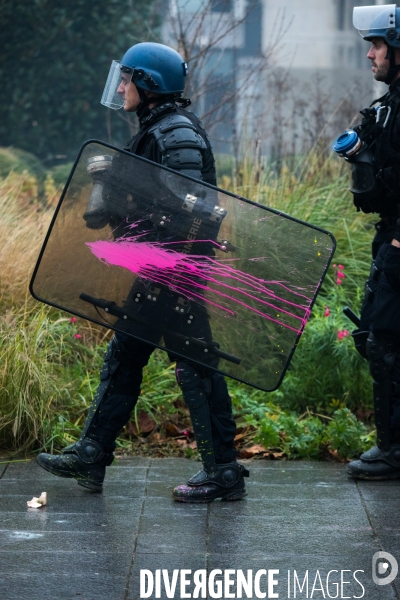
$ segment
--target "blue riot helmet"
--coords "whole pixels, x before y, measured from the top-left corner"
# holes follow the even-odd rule
[[[383,38],[387,45],[400,48],[400,9],[394,4],[387,4],[383,5],[363,6],[355,7],[353,11],[353,24],[360,34],[366,40],[370,40],[376,37]]]
[[[117,93],[123,73],[128,73],[136,86],[143,103],[146,99],[145,92],[153,92],[162,96],[171,96],[176,99],[180,97],[184,91],[185,79],[188,71],[187,65],[178,52],[165,45],[151,42],[145,42],[133,46],[127,50],[121,61],[112,61],[110,70],[101,100],[103,105],[116,110],[121,109],[124,103],[122,95]]]

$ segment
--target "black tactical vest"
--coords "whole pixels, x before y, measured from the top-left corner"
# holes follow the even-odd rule
[[[397,215],[400,202],[400,78],[394,84],[386,95],[373,103],[381,102],[377,109],[369,107],[360,112],[364,117],[361,124],[355,128],[362,141],[366,143],[373,153],[375,165],[377,169],[376,184],[373,191],[365,194],[354,194],[354,202],[357,208],[367,213],[376,212],[383,216]]]
[[[137,155],[145,157],[154,162],[158,162],[182,172],[194,170],[191,161],[187,165],[183,162],[178,167],[169,165],[168,162],[163,160],[164,149],[162,146],[162,139],[158,139],[155,130],[157,125],[161,125],[161,121],[166,122],[175,116],[180,116],[189,120],[191,129],[198,134],[203,142],[199,148],[201,155],[201,162],[200,171],[197,177],[210,184],[216,186],[216,176],[215,163],[211,145],[206,132],[197,116],[191,112],[184,109],[171,102],[167,102],[149,110],[147,115],[141,122],[141,127],[139,131],[128,143],[125,150]],[[189,135],[188,144],[188,148],[193,148],[193,141]],[[181,140],[181,147],[184,148],[184,140]],[[186,173],[194,177],[191,172]]]

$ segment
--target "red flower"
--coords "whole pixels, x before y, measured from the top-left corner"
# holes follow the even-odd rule
[[[326,317],[330,316],[330,311],[328,306],[325,306],[325,310],[324,315]]]
[[[346,277],[343,271],[344,271],[344,265],[339,265],[333,264],[332,266],[333,268],[336,272],[336,283],[337,285],[341,285],[342,283],[342,279],[344,279]]]
[[[347,330],[338,330],[337,334],[338,340],[342,340],[343,338],[348,337],[349,333],[349,331]]]
[[[74,317],[73,316],[70,320],[71,323],[75,323],[77,319]]]
[[[75,339],[80,339],[82,337],[81,334],[75,333],[74,336]]]

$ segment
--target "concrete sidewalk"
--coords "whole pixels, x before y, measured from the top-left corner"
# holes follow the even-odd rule
[[[140,570],[166,569],[171,580],[174,569],[188,569],[186,593],[189,598],[195,586],[191,578],[196,570],[230,569],[246,571],[252,569],[253,579],[257,571],[276,569],[280,574],[259,574],[260,588],[268,597],[291,598],[364,598],[368,600],[400,599],[400,575],[389,585],[378,585],[372,582],[372,556],[381,549],[400,559],[400,482],[354,482],[345,475],[345,466],[332,463],[245,461],[252,474],[246,482],[249,494],[245,500],[236,502],[217,502],[207,505],[182,504],[171,501],[171,489],[199,469],[199,463],[183,459],[157,459],[135,458],[117,461],[108,469],[103,494],[90,494],[72,480],[54,477],[37,466],[35,462],[0,464],[0,600],[140,600]],[[48,493],[48,505],[41,509],[27,509],[26,502],[43,491]],[[236,575],[232,574],[233,585],[223,588],[223,595],[215,595],[212,585],[206,597],[236,597]],[[267,580],[273,576],[278,583],[268,591]],[[303,586],[303,592],[293,590],[296,578]],[[179,575],[176,593],[168,597],[181,598]],[[262,597],[254,584],[252,595],[246,597]],[[160,598],[168,598],[162,583]]]

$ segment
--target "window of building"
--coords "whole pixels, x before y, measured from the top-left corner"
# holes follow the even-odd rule
[[[233,0],[211,0],[211,11],[214,12],[229,12],[232,10],[233,6]]]

